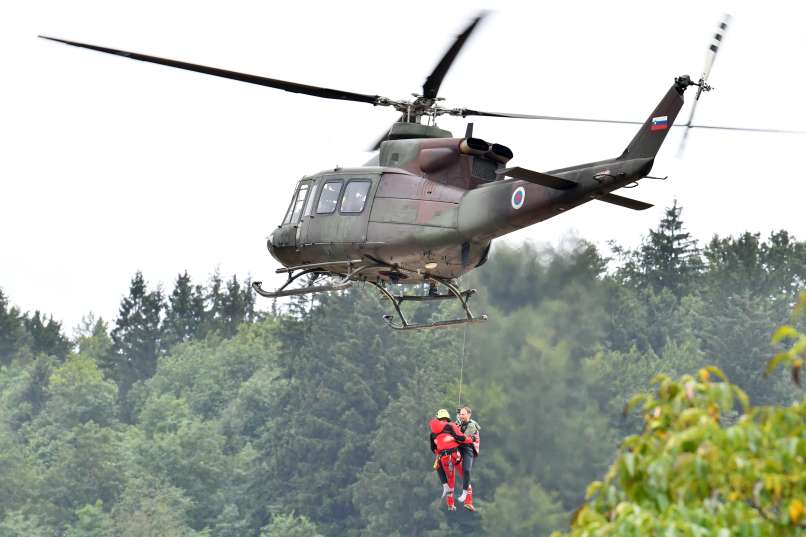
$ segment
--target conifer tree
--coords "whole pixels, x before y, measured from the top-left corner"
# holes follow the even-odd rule
[[[25,315],[22,320],[25,329],[31,337],[31,351],[35,354],[43,354],[55,357],[61,361],[65,360],[71,348],[71,342],[61,334],[61,323],[53,319],[52,315],[45,319],[38,309],[32,316]]]
[[[232,279],[226,283],[226,292],[223,296],[221,311],[223,335],[228,338],[232,337],[236,332],[238,326],[245,320],[246,310],[245,297],[241,290],[241,287],[236,275],[233,275]]]
[[[0,288],[0,365],[9,365],[20,348],[24,340],[24,333],[20,313],[18,309],[14,307],[9,307],[7,298]]]
[[[81,322],[74,334],[74,338],[80,355],[93,359],[100,369],[109,372],[111,368],[113,353],[113,342],[109,334],[108,325],[101,317],[97,318],[91,313],[82,318]]]
[[[244,320],[247,322],[254,322],[258,320],[258,314],[255,309],[255,293],[252,288],[252,282],[251,277],[247,277],[244,283],[243,295],[244,307]]]
[[[672,207],[666,209],[665,215],[656,230],[650,230],[650,234],[640,249],[640,261],[639,265],[643,275],[643,283],[649,285],[656,291],[665,288],[669,289],[679,298],[684,294],[692,278],[700,269],[702,265],[696,240],[685,230],[683,221],[681,217],[682,209],[675,200]]]
[[[222,290],[223,284],[219,271],[217,269],[211,276],[207,286],[207,292],[205,296],[206,310],[203,331],[205,335],[211,332],[223,332],[223,312],[225,297],[224,291]]]
[[[118,383],[121,393],[125,394],[134,382],[149,378],[154,374],[160,349],[160,316],[164,305],[161,289],[149,292],[142,274],[139,270],[132,279],[128,296],[122,300],[116,325],[112,332],[113,347],[112,376]]]
[[[165,352],[175,345],[189,340],[199,334],[204,317],[204,307],[203,296],[199,296],[192,286],[190,277],[186,271],[182,274],[178,275],[174,289],[168,300],[165,312],[165,318],[163,322],[163,341],[162,348]],[[195,288],[198,292],[199,285]]]

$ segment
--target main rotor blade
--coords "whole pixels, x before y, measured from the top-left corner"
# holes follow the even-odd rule
[[[522,114],[491,112],[487,112],[470,109],[457,109],[446,112],[452,115],[457,115],[462,117],[471,116],[497,117],[506,118],[533,119],[563,121],[590,122],[599,123],[624,124],[630,124],[641,125],[645,123],[641,121],[633,121],[613,120],[584,118],[555,116]]]
[[[740,131],[755,132],[780,133],[791,134],[806,134],[806,131],[798,130],[777,129],[755,128],[734,127],[699,125],[680,125],[690,128],[715,129],[720,130]]]
[[[323,98],[344,100],[369,103],[375,105],[384,104],[384,99],[377,95],[370,95],[297,83],[231,71],[131,52],[76,42],[40,35],[40,38],[97,51],[121,56],[136,60],[159,64],[171,67],[187,70],[283,90],[288,92],[299,93]]]
[[[433,71],[427,78],[423,86],[423,97],[431,99],[436,98],[439,89],[446,74],[467,40],[482,19],[486,16],[486,12],[481,12],[462,33],[457,36],[455,41],[442,58]]]
[[[646,122],[584,118],[520,114],[508,113],[486,112],[469,109],[455,109],[444,112],[451,115],[457,115],[462,117],[469,116],[478,116],[508,118],[530,119],[564,121],[621,124],[643,125]],[[752,128],[723,126],[698,125],[685,123],[681,124],[674,124],[669,127],[683,127],[687,129],[695,128],[725,130],[757,132],[782,133],[793,134],[804,134],[806,131],[782,129]]]

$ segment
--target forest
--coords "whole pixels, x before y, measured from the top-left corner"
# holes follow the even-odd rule
[[[806,283],[806,243],[781,230],[766,236],[750,232],[698,242],[686,231],[682,208],[675,203],[635,249],[612,243],[606,251],[575,237],[551,246],[497,242],[487,263],[463,278],[462,285],[480,290],[471,307],[490,321],[458,328],[400,333],[386,327],[380,317],[388,306],[371,286],[275,303],[254,297],[247,278],[212,276],[201,282],[180,271],[169,291],[149,284],[146,275],[135,271],[115,319],[96,318],[90,312],[72,333],[44,311],[22,312],[0,288],[0,537],[201,536],[218,537],[453,536],[531,536],[570,531],[593,487],[621,464],[634,476],[633,452],[624,450],[647,426],[640,413],[623,411],[633,396],[653,390],[650,380],[696,375],[706,394],[721,373],[754,405],[780,409],[803,400],[803,393],[783,368],[764,376],[767,363],[783,346],[770,343],[775,328],[790,323],[791,311]],[[461,397],[481,426],[481,450],[473,472],[477,512],[445,512],[428,445],[427,422],[438,408],[456,409]],[[663,379],[665,388],[646,409],[671,405],[665,393],[685,394],[693,387]],[[442,317],[456,310],[416,303],[411,311],[414,318]],[[722,404],[720,419],[738,423],[735,409]]]

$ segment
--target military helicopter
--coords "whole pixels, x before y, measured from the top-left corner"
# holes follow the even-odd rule
[[[440,106],[439,88],[459,52],[485,15],[481,13],[458,35],[412,100],[401,100],[274,79],[45,36],[41,38],[139,60],[323,98],[361,102],[395,109],[401,116],[372,148],[380,152],[361,168],[334,168],[300,178],[283,220],[268,236],[267,247],[272,256],[284,266],[276,271],[287,275],[287,282],[275,291],[266,291],[258,281],[252,285],[259,295],[270,298],[348,289],[357,280],[373,285],[391,302],[397,316],[383,315],[388,326],[400,330],[414,330],[485,321],[486,315],[473,315],[468,303],[476,289],[461,290],[457,278],[487,261],[493,239],[557,215],[594,199],[634,210],[645,210],[653,205],[612,193],[650,175],[656,155],[679,114],[687,88],[697,86],[695,101],[685,129],[697,128],[782,132],[794,131],[704,126],[691,123],[699,96],[713,88],[706,82],[729,20],[722,20],[709,49],[705,69],[697,82],[687,75],[677,77],[644,122],[505,113]],[[464,117],[473,116],[628,124],[641,125],[623,152],[617,157],[545,172],[507,166],[514,153],[504,145],[474,137],[472,122],[460,139],[435,124],[438,117],[445,115]],[[428,323],[411,323],[400,308],[405,301],[458,300],[465,316]],[[291,286],[305,276],[309,282],[301,287]],[[413,287],[422,291],[417,294],[405,291]],[[319,283],[320,278],[336,279],[328,283]]]

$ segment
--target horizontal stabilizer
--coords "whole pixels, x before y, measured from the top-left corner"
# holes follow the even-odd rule
[[[596,198],[597,200],[617,205],[634,210],[645,210],[654,206],[651,204],[625,197],[613,194],[605,194]]]
[[[531,170],[518,167],[512,167],[497,172],[498,175],[508,176],[535,184],[554,189],[565,190],[573,188],[577,186],[576,182],[571,181],[558,177]]]

